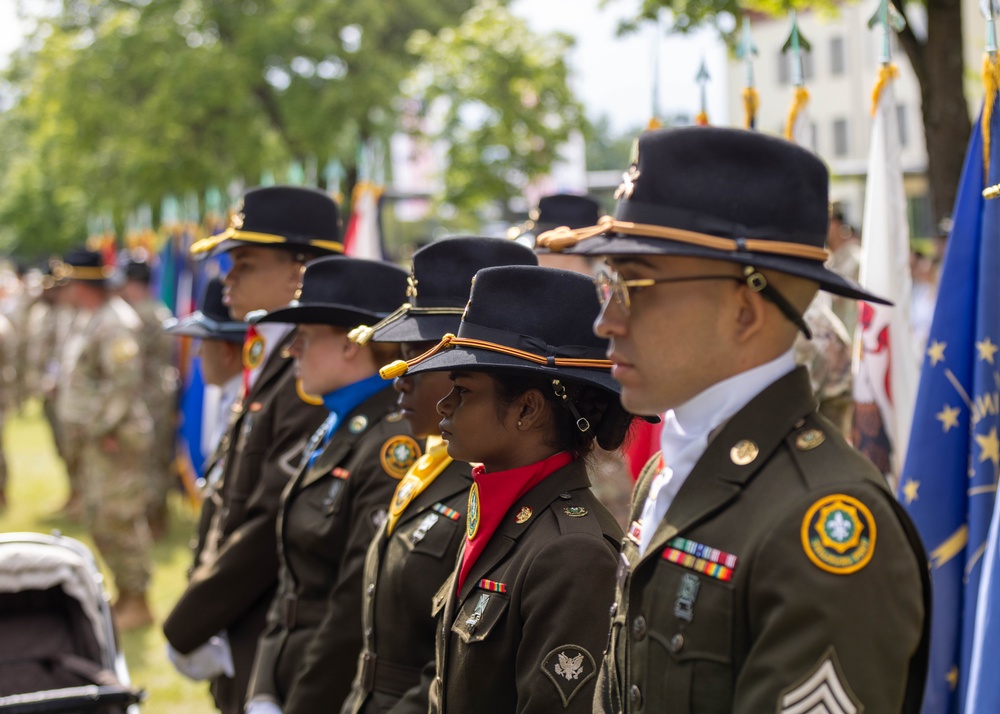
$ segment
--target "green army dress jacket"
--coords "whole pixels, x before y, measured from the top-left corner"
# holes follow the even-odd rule
[[[594,711],[702,714],[818,711],[887,713],[918,712],[926,673],[927,619],[930,608],[926,558],[912,525],[873,466],[846,443],[832,423],[818,415],[805,368],[798,368],[763,390],[714,436],[659,524],[638,524],[649,488],[660,467],[656,456],[642,473],[633,498],[631,527],[623,542],[611,634],[597,688]],[[649,548],[641,558],[638,553],[639,531],[646,527],[657,528]]]
[[[195,545],[195,565],[187,587],[162,626],[168,642],[182,654],[188,654],[222,631],[227,632],[234,660],[235,678],[220,677],[211,684],[217,705],[224,714],[242,714],[257,645],[277,583],[278,561],[275,524],[281,493],[295,473],[309,438],[327,416],[326,408],[305,403],[298,394],[291,358],[283,356],[292,334],[273,349],[247,396],[234,407],[234,418],[225,437],[223,472],[217,487],[218,503],[206,499],[204,507],[210,509],[205,536]]]
[[[421,685],[421,674],[428,665],[433,669],[435,646],[435,620],[431,613],[431,603],[435,594],[454,569],[458,551],[465,537],[469,490],[472,484],[471,465],[448,459],[450,463],[432,482],[406,505],[389,536],[383,527],[370,546],[365,563],[364,642],[350,696],[340,714],[427,714],[428,688]],[[318,640],[328,637],[330,633],[319,633]]]
[[[592,493],[584,462],[578,460],[549,475],[513,505],[472,567],[456,598],[457,569],[433,598],[433,613],[437,618],[436,675],[430,683],[430,714],[552,714],[556,712],[590,714],[600,653],[607,640],[620,526]]]
[[[266,695],[281,703],[284,713],[337,711],[349,692],[362,642],[363,570],[368,546],[384,522],[389,503],[400,479],[420,454],[419,444],[410,436],[408,423],[393,412],[396,394],[387,387],[350,412],[311,467],[306,465],[284,493],[278,526],[282,564],[280,585],[268,615],[268,628],[261,640],[248,698]],[[322,644],[314,642],[318,632],[326,636]]]

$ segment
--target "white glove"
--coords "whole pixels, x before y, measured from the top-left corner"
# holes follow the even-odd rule
[[[282,714],[282,709],[274,702],[270,700],[254,699],[249,702],[245,709],[245,714]]]
[[[167,648],[167,654],[170,661],[180,673],[195,681],[209,680],[222,675],[229,677],[234,677],[234,669],[232,653],[226,634],[223,632],[213,637],[205,644],[186,655],[179,653],[168,643]]]

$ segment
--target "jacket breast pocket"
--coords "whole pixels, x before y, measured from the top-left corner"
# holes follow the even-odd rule
[[[461,639],[466,644],[480,642],[486,640],[494,629],[498,629],[498,624],[503,619],[509,604],[509,596],[505,593],[483,591],[476,589],[463,603],[451,628]]]
[[[654,586],[648,590],[656,593],[655,599],[645,603],[649,613],[649,673],[663,672],[662,691],[671,693],[671,700],[688,700],[688,708],[700,711],[730,711],[733,686],[732,653],[735,592],[732,585],[666,561],[659,561],[656,566]],[[633,639],[636,626],[633,619]]]
[[[455,522],[435,512],[429,512],[415,519],[399,534],[405,546],[415,554],[425,555],[439,560],[449,554],[454,561],[455,543],[459,529]]]

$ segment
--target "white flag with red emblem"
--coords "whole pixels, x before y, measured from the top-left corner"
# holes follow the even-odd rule
[[[886,66],[874,114],[867,176],[860,275],[860,282],[867,290],[894,303],[893,307],[867,302],[860,303],[854,359],[854,441],[857,448],[868,455],[887,474],[900,474],[910,433],[918,375],[918,363],[914,348],[909,319],[911,292],[909,233],[893,87],[894,71]]]

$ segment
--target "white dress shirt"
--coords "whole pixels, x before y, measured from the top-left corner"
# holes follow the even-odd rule
[[[674,499],[697,462],[704,453],[714,432],[768,386],[796,368],[793,351],[789,350],[774,360],[716,383],[677,408],[668,411],[664,414],[660,440],[664,468],[653,479],[642,511],[639,550],[640,556],[644,555],[650,544],[657,528],[666,515]]]

